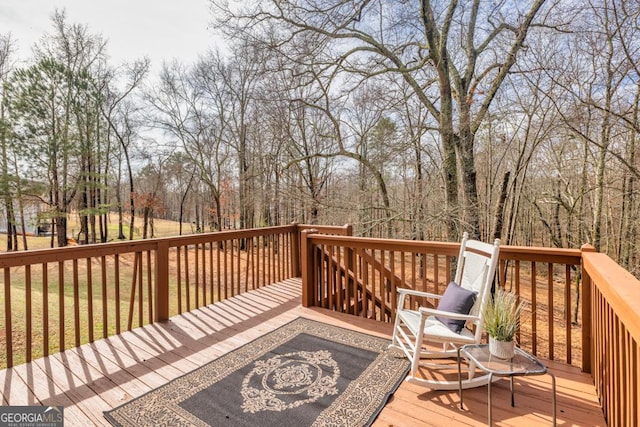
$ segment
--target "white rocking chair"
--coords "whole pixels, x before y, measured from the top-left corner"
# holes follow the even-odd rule
[[[438,364],[421,362],[421,358],[431,359],[438,358],[456,358],[458,346],[481,343],[483,328],[482,313],[490,295],[490,291],[499,257],[499,238],[493,245],[468,239],[468,234],[464,233],[457,262],[457,266],[454,283],[450,284],[444,294],[440,295],[402,288],[398,289],[399,297],[391,347],[400,348],[412,362],[411,369],[406,381],[439,390],[447,390],[458,389],[458,379],[447,381],[426,378],[418,375],[419,366],[437,367]],[[438,309],[420,307],[416,310],[408,309],[405,301],[407,296],[424,297],[439,300]],[[475,365],[470,363],[468,377],[462,381],[462,388],[469,388],[487,384],[489,375],[475,376]],[[433,343],[442,344],[442,350],[424,347],[424,343]],[[457,322],[457,325],[449,326],[445,323]]]

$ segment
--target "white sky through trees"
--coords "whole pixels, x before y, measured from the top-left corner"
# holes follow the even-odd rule
[[[50,17],[55,9],[66,10],[68,24],[87,24],[90,34],[101,34],[107,41],[107,51],[114,65],[124,61],[131,61],[147,56],[151,59],[153,68],[158,70],[162,61],[176,59],[187,64],[192,63],[211,46],[215,45],[217,39],[208,28],[211,17],[208,6],[208,0],[112,0],[104,1],[82,0],[0,0],[0,34],[10,33],[17,49],[17,59],[24,62],[31,57],[31,48],[46,32],[51,33],[53,28]]]

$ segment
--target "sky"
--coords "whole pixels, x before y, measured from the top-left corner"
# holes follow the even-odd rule
[[[209,47],[215,44],[216,38],[208,28],[211,18],[207,0],[108,0],[104,1],[86,0],[0,0],[0,35],[10,33],[16,43],[18,60],[25,61],[31,56],[31,46],[41,38],[45,32],[52,33],[51,15],[55,9],[66,9],[67,22],[71,24],[86,24],[90,34],[101,34],[107,41],[107,51],[112,60],[111,64],[116,65],[124,61],[131,61],[147,56],[151,59],[153,68],[158,69],[162,61],[176,59],[186,64],[192,63]]]

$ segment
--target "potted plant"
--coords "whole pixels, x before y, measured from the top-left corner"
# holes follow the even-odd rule
[[[520,323],[520,318],[523,308],[523,301],[518,305],[518,298],[516,294],[499,288],[490,300],[486,304],[483,314],[484,320],[484,328],[489,336],[489,350],[492,355],[504,359],[511,359],[514,355],[514,349],[515,343],[514,339]]]

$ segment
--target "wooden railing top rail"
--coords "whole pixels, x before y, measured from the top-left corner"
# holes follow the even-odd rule
[[[383,239],[347,236],[314,235],[308,235],[312,243],[332,245],[340,244],[354,248],[362,248],[380,250],[387,250],[411,252],[434,253],[442,255],[457,256],[459,251],[459,243],[427,241],[413,241],[393,239]],[[515,260],[579,265],[582,254],[581,249],[571,249],[517,246],[500,246],[500,259],[507,260]]]
[[[583,252],[583,264],[591,279],[616,314],[627,329],[634,340],[640,342],[640,310],[638,310],[638,304],[640,301],[640,281],[629,272],[619,265],[607,255],[603,253],[593,252]]]
[[[504,259],[525,261],[544,262],[560,264],[567,264],[580,265],[582,253],[580,249],[551,248],[539,247],[510,246],[500,246],[500,259]]]
[[[346,236],[351,236],[353,231],[353,226],[348,224],[341,226],[313,225],[312,224],[296,224],[299,231],[311,230],[315,230],[315,232],[322,234],[326,234]]]
[[[170,247],[208,243],[214,241],[222,241],[254,236],[270,235],[278,232],[286,233],[298,230],[314,230],[324,234],[312,235],[315,243],[334,244],[340,242],[354,248],[384,249],[389,250],[423,252],[454,256],[458,253],[459,243],[424,241],[412,241],[392,239],[379,239],[350,236],[352,226],[324,226],[304,224],[294,224],[286,226],[223,231],[182,236],[133,241],[115,242],[67,247],[4,253],[0,254],[0,268],[12,267],[49,262],[63,261],[84,258],[88,256],[96,257],[156,249],[158,244],[165,244]],[[501,259],[572,264],[579,264],[582,254],[579,249],[565,249],[517,246],[501,246]]]
[[[114,242],[65,247],[0,253],[0,268],[5,268],[37,264],[47,262],[54,262],[95,257],[154,250],[162,244],[172,247],[200,244],[283,233],[290,233],[295,230],[296,224],[286,226],[223,231],[173,237],[157,238],[145,240]]]
[[[239,230],[229,230],[189,235],[173,237],[169,237],[154,239],[158,242],[166,242],[169,247],[191,245],[247,238],[278,234],[291,233],[296,229],[296,224],[284,226],[256,228]]]
[[[100,244],[93,244],[60,248],[41,249],[24,251],[8,252],[0,254],[0,268],[15,267],[50,262],[64,261],[78,259],[83,259],[89,257],[97,257],[142,251],[153,250],[157,248],[157,239],[146,240],[119,242],[112,242]]]
[[[174,247],[262,236],[289,233],[299,230],[315,229],[319,233],[347,236],[352,232],[352,226],[348,225],[340,226],[324,226],[294,223],[290,225],[237,230],[231,230],[180,236],[131,241],[113,242],[64,247],[0,253],[0,268],[5,268],[37,264],[45,262],[53,262],[80,259],[88,257],[97,257],[157,249],[158,245],[167,245],[167,247]]]
[[[380,250],[391,250],[396,251],[437,253],[444,255],[457,255],[459,250],[459,244],[446,242],[420,241],[413,241],[394,239],[383,239],[362,237],[346,236],[339,236],[312,234],[308,236],[312,243],[317,244],[342,245],[354,248],[358,248]]]

